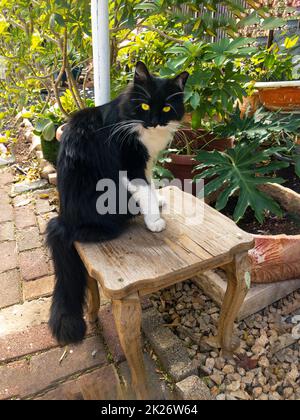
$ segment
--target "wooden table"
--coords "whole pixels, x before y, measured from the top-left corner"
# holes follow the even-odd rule
[[[141,342],[141,310],[140,297],[170,286],[194,276],[201,272],[223,266],[228,275],[228,285],[221,312],[218,337],[219,343],[226,352],[234,351],[233,329],[235,320],[248,290],[250,277],[250,270],[247,251],[253,247],[253,236],[239,229],[235,223],[198,199],[174,187],[167,187],[160,190],[167,203],[162,213],[167,223],[167,229],[160,233],[153,233],[147,230],[141,217],[136,218],[128,229],[117,239],[107,242],[91,244],[76,243],[76,247],[86,267],[88,273],[89,297],[88,313],[90,323],[97,320],[100,303],[98,282],[107,297],[111,298],[115,321],[121,344],[131,370],[132,383],[138,399],[146,399],[148,394]]]

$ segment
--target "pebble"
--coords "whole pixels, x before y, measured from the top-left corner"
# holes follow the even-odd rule
[[[216,369],[221,370],[224,368],[225,364],[225,360],[221,357],[217,357],[215,360],[215,365]]]
[[[251,385],[253,381],[255,376],[254,373],[250,372],[247,372],[245,377],[242,378],[242,382],[247,385]]]
[[[214,374],[210,376],[210,377],[213,382],[217,385],[221,385],[224,379],[224,375],[217,373]]]
[[[270,393],[269,396],[269,400],[277,400],[275,401],[279,400],[282,400],[282,397],[276,392],[272,392],[274,393]]]
[[[225,365],[223,369],[222,370],[223,373],[227,375],[228,374],[233,374],[234,372],[235,371],[233,366],[231,365]]]
[[[215,365],[215,360],[213,358],[209,358],[206,360],[205,367],[207,368],[211,371],[212,371]]]
[[[262,400],[266,400],[264,401],[269,400],[269,398],[267,394],[263,394],[257,399]]]
[[[238,362],[233,358],[225,360],[222,356],[222,351],[215,347],[213,339],[216,335],[219,321],[219,308],[193,283],[188,281],[183,283],[179,283],[164,291],[153,294],[151,298],[155,307],[161,311],[163,319],[167,324],[175,321],[189,328],[200,340],[199,346],[193,342],[190,337],[176,329],[172,329],[184,342],[190,357],[204,372],[212,397],[217,400],[246,400],[250,399],[261,400],[300,400],[299,373],[299,360],[300,354],[299,343],[292,344],[282,350],[272,354],[273,349],[291,336],[292,329],[296,324],[292,323],[299,319],[294,317],[300,314],[300,309],[286,316],[284,312],[285,308],[282,300],[237,324],[239,337],[241,341],[238,355],[246,358],[242,363]],[[294,293],[285,300],[285,304],[292,305],[295,299],[300,299],[300,293]],[[257,366],[250,361],[257,360]]]
[[[241,385],[240,381],[234,381],[230,383],[227,387],[227,391],[236,391],[240,389],[240,385]]]
[[[264,356],[260,358],[258,364],[260,367],[264,368],[268,368],[270,365],[268,358],[265,356]]]
[[[254,399],[255,399],[259,398],[262,394],[263,393],[263,389],[260,387],[255,387],[253,390],[253,395]]]
[[[283,395],[285,399],[289,399],[294,393],[294,391],[292,387],[288,387],[284,389],[283,394]]]
[[[185,305],[181,303],[180,303],[176,305],[176,310],[179,310],[177,311],[182,310],[185,308]]]

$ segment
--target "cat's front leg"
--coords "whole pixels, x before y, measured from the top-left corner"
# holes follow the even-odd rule
[[[152,178],[151,181],[151,187],[154,191],[156,195],[158,202],[159,208],[163,209],[166,206],[167,202],[165,198],[160,194],[159,189],[156,189],[154,180]]]
[[[143,213],[145,223],[148,229],[153,232],[160,232],[165,229],[166,225],[165,219],[161,218],[158,198],[155,189],[150,185],[145,182],[145,183],[134,184],[129,181],[127,183],[127,187],[129,191],[134,199],[139,205],[142,215]]]

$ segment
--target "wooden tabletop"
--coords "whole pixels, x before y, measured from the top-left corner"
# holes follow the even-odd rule
[[[75,243],[76,247],[85,265],[90,276],[99,281],[106,295],[113,299],[121,299],[134,292],[138,292],[142,295],[164,288],[193,276],[202,271],[215,268],[231,262],[234,255],[252,248],[254,243],[252,235],[243,231],[231,220],[193,196],[175,187],[166,187],[161,190],[162,195],[166,198],[167,204],[162,212],[167,224],[166,230],[160,233],[153,233],[147,230],[142,217],[138,217],[132,221],[128,229],[118,238],[107,242],[91,244]]]

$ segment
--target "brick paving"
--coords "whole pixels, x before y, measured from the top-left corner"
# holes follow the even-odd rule
[[[48,328],[47,322],[54,284],[54,276],[53,263],[45,246],[45,230],[47,222],[56,215],[55,208],[50,204],[48,199],[37,192],[22,194],[11,199],[10,192],[14,177],[12,168],[0,169],[0,337],[0,399],[93,399],[123,399],[133,395],[127,383],[129,379],[122,376],[122,370],[128,375],[128,368],[116,331],[109,301],[103,297],[101,301],[100,322],[97,326],[88,326],[87,336],[81,345],[60,348],[52,337]],[[157,376],[155,372],[154,362],[145,364],[151,378]],[[149,302],[145,300],[143,306],[149,306]],[[156,392],[159,387],[155,386]]]

